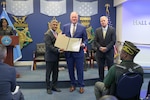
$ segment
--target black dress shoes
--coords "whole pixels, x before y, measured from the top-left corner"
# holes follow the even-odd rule
[[[51,89],[47,89],[47,93],[49,94],[53,94],[52,93]]]
[[[57,92],[61,92],[61,90],[57,88],[52,88],[52,90]]]

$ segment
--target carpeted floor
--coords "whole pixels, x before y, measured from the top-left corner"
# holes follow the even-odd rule
[[[25,100],[95,100],[94,91],[94,85],[97,80],[98,76],[98,72],[97,68],[88,68],[87,71],[84,71],[85,87],[85,93],[83,94],[79,94],[78,89],[78,88],[72,93],[69,92],[70,80],[69,82],[68,70],[66,69],[59,71],[59,78],[58,87],[63,91],[59,93],[55,92],[54,91],[52,95],[50,95],[46,93],[45,82],[45,66],[37,66],[37,70],[33,71],[31,71],[31,67],[29,66],[25,66],[23,67],[16,67],[16,69],[21,76],[20,78],[17,78],[17,81],[20,86],[23,93],[25,97]],[[150,80],[150,73],[145,73],[144,76],[144,82],[141,91],[141,98],[144,98],[147,90],[148,81]],[[107,71],[105,71],[105,74],[107,74]]]

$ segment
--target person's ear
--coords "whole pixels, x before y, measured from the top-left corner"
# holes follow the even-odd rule
[[[126,53],[124,53],[124,58],[127,58],[128,56],[128,54]]]

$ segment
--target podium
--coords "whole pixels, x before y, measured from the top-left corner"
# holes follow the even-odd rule
[[[13,56],[13,48],[17,45],[19,44],[19,37],[17,36],[0,36],[0,44],[5,45],[7,48],[7,56],[4,62],[5,63],[9,64],[10,66],[14,66],[14,62],[12,61],[14,61]],[[16,76],[17,78],[20,77],[20,75],[18,72]]]

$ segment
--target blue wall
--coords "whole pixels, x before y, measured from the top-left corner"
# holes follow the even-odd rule
[[[21,61],[29,61],[33,59],[33,51],[35,50],[37,42],[38,43],[43,42],[44,34],[47,30],[48,28],[47,23],[53,18],[48,16],[47,16],[40,13],[40,0],[34,0],[34,13],[28,16],[27,15],[26,21],[28,24],[29,29],[31,36],[33,40],[34,41],[27,46],[22,49],[22,57]],[[95,15],[91,17],[91,26],[93,26],[94,30],[94,32],[96,28],[100,26],[99,21],[99,17],[103,15],[105,15],[105,4],[108,3],[111,5],[110,9],[110,15],[113,26],[114,28],[116,24],[116,10],[113,6],[113,0],[98,0],[98,14]],[[70,12],[74,11],[73,10],[73,1],[71,0],[67,0],[67,13],[63,15],[56,17],[59,22],[60,20],[61,24],[61,29],[63,25],[69,22],[70,22]],[[8,14],[12,22],[14,22],[11,15],[9,14]],[[2,7],[0,7],[0,14],[2,11]]]

